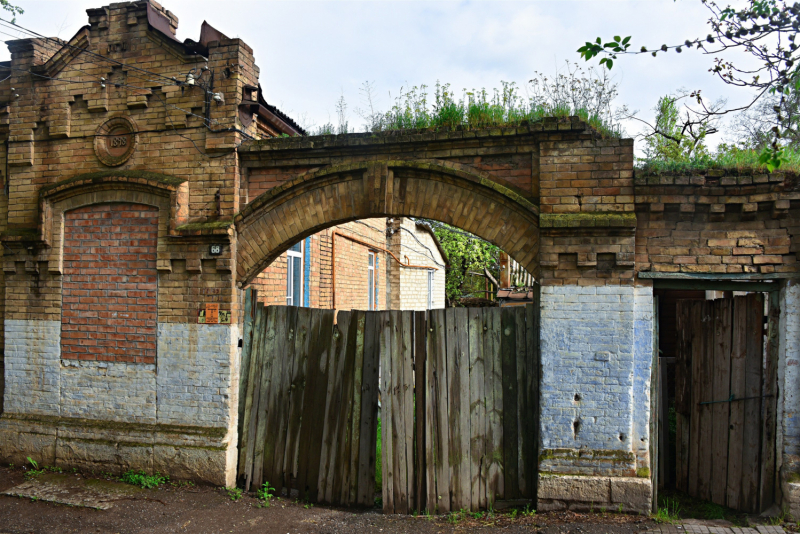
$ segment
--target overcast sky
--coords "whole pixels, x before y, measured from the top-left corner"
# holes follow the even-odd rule
[[[501,79],[523,85],[539,71],[552,76],[568,61],[583,63],[576,51],[585,41],[600,36],[631,35],[634,48],[674,44],[687,38],[706,35],[708,13],[699,0],[577,1],[363,1],[253,1],[165,0],[163,5],[179,17],[178,37],[197,39],[203,19],[227,35],[244,39],[254,50],[261,73],[261,84],[267,100],[306,125],[336,122],[336,101],[343,94],[349,107],[349,122],[360,130],[363,122],[353,110],[363,105],[359,89],[364,81],[373,82],[379,108],[388,109],[399,88],[422,84],[433,86],[437,80],[451,83],[454,89],[499,87]],[[744,102],[750,94],[727,86],[708,73],[712,58],[692,50],[652,58],[648,55],[620,58],[612,70],[620,90],[615,104],[641,110],[641,117],[650,119],[658,97],[682,87],[701,90],[709,98],[725,97],[731,105]],[[50,36],[68,38],[88,22],[85,9],[104,5],[103,0],[16,1],[26,12],[17,18],[18,24]],[[633,134],[639,127],[632,123],[625,126]],[[0,59],[9,59],[5,48]]]

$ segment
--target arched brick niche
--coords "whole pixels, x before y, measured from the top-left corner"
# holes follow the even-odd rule
[[[159,207],[130,203],[103,203],[84,206],[64,213],[62,285],[61,353],[64,360],[103,361],[154,364],[156,359],[157,283],[156,256],[159,227]]]

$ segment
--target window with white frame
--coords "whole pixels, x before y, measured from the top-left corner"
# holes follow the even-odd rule
[[[301,240],[287,251],[287,289],[286,304],[292,306],[302,306],[303,290],[303,244]]]
[[[427,309],[429,310],[433,309],[434,282],[434,270],[428,270],[428,292]]]
[[[375,296],[376,292],[375,287],[375,273],[376,257],[374,252],[370,251],[368,255],[368,309],[373,310],[377,309]]]

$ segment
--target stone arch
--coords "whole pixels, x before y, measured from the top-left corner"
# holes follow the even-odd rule
[[[296,241],[330,226],[357,219],[394,215],[435,219],[466,230],[500,247],[533,274],[538,277],[539,223],[538,208],[522,196],[499,184],[490,175],[459,164],[434,160],[412,161],[390,161],[356,163],[323,168],[302,175],[257,197],[234,218],[237,234],[237,256],[236,279],[240,287],[244,286]]]

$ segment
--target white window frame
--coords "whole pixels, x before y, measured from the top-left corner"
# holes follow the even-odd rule
[[[368,262],[367,266],[368,270],[367,274],[368,298],[368,310],[377,310],[377,303],[375,297],[376,282],[375,277],[376,272],[375,268],[376,254],[372,251],[368,251]]]
[[[303,282],[304,270],[304,244],[302,240],[300,243],[300,251],[290,250],[292,249],[287,250],[287,286],[286,305],[302,307],[303,303],[303,294],[304,286]],[[300,294],[297,300],[292,292],[294,287],[293,273],[293,269],[289,267],[293,264],[293,258],[300,258],[300,285],[299,283]]]

